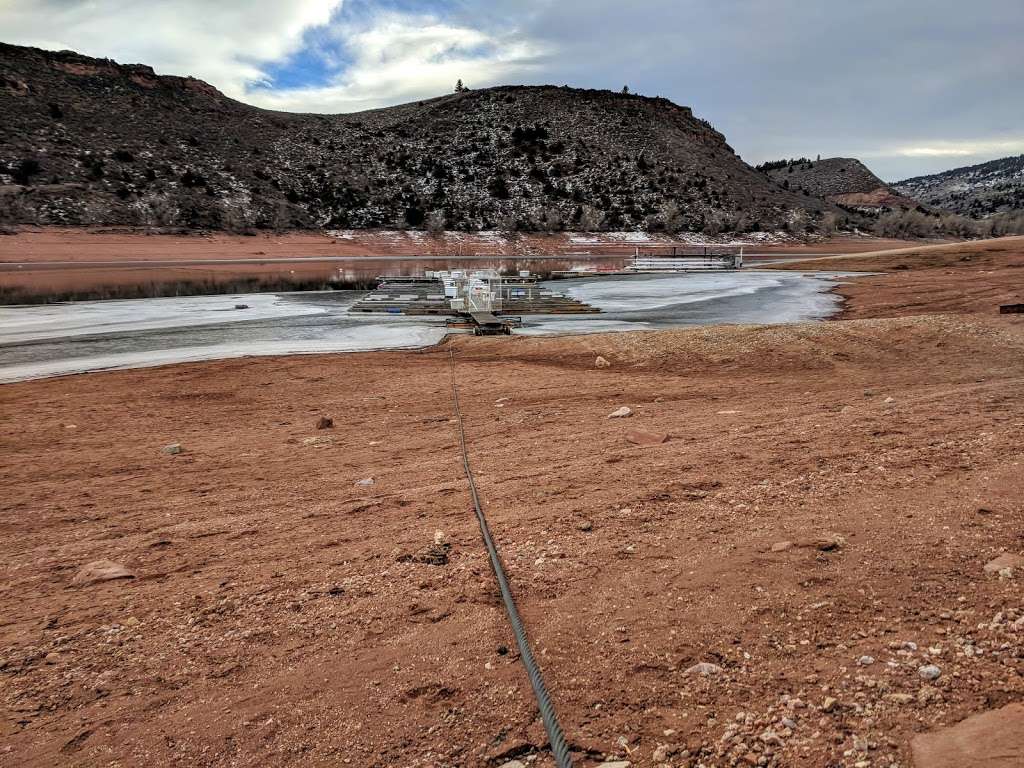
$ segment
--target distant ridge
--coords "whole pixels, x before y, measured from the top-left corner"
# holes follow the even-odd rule
[[[916,177],[899,182],[894,186],[902,193],[917,198],[927,205],[944,210],[976,218],[980,218],[1000,213],[1011,213],[1024,211],[1024,154],[975,165],[957,168],[935,174]]]
[[[874,210],[885,209],[915,209],[919,207],[917,201],[887,185],[860,161],[854,158],[836,157],[812,161],[805,159],[795,161],[771,163],[760,166],[775,182],[790,190],[799,190],[849,208]]]

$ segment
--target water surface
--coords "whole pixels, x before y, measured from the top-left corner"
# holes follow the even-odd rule
[[[171,363],[260,355],[276,355],[414,348],[439,342],[447,331],[442,318],[393,316],[347,312],[360,291],[317,292],[184,297],[89,302],[0,308],[0,383],[102,369],[142,367]],[[843,273],[804,273],[745,269],[739,272],[591,277],[551,282],[547,286],[603,309],[600,315],[525,315],[524,326],[515,333],[527,335],[606,332],[729,323],[784,323],[824,319],[837,310],[841,298],[829,292]]]

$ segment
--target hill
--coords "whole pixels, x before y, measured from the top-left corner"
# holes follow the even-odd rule
[[[877,211],[883,209],[914,209],[919,206],[916,201],[889,186],[857,159],[836,157],[812,161],[807,159],[773,162],[759,166],[772,180],[790,190],[799,190],[849,208]]]
[[[0,44],[0,111],[9,116],[0,135],[0,209],[7,220],[56,224],[133,224],[238,229],[262,227],[489,229],[682,230],[705,231],[775,229],[805,230],[832,207],[809,196],[786,191],[742,162],[721,134],[686,108],[663,99],[554,86],[509,86],[464,92],[394,107],[341,116],[269,112],[232,100],[207,83],[191,78],[160,76],[146,66]]]
[[[897,183],[895,187],[903,194],[912,196],[933,207],[977,218],[987,217],[994,214],[1024,211],[1024,155],[1018,155],[971,166],[957,168],[936,174],[911,178]]]

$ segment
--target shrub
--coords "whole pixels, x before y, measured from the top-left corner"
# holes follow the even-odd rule
[[[24,158],[12,169],[12,175],[15,182],[21,185],[27,185],[31,182],[31,177],[40,173],[41,169],[39,161],[34,158]]]

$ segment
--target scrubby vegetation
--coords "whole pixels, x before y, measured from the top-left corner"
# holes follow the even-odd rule
[[[950,236],[963,238],[990,237],[1024,234],[1024,211],[1000,214],[982,219],[976,219],[951,213],[927,213],[920,210],[888,211],[880,215],[874,227],[874,233],[884,237],[903,238],[920,238]]]

